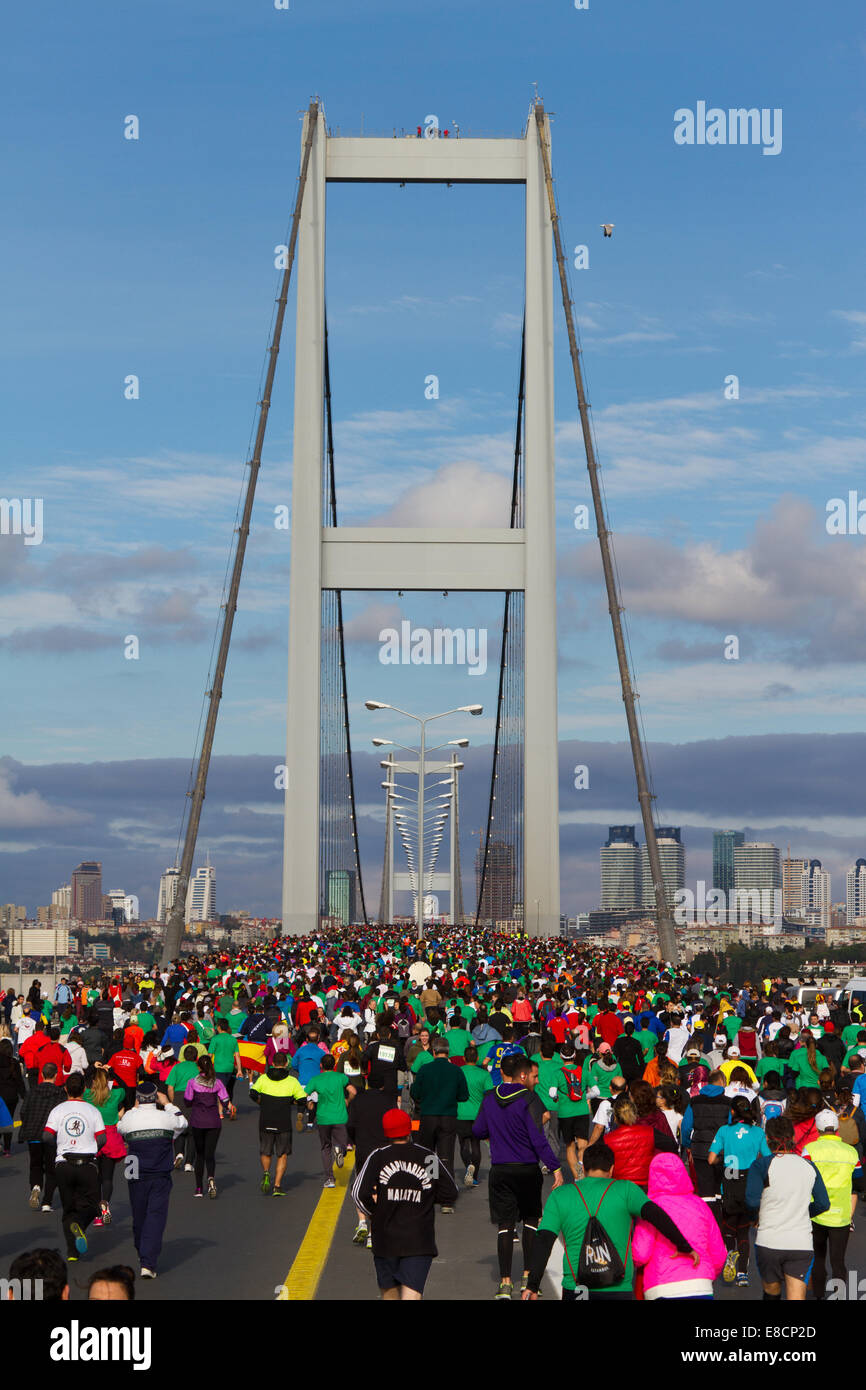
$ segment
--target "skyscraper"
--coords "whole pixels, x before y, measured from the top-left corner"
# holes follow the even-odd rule
[[[71,876],[71,914],[74,919],[84,922],[98,921],[102,919],[103,905],[101,862],[87,861],[81,863]]]
[[[668,906],[673,907],[674,895],[685,886],[685,851],[680,838],[681,832],[679,827],[657,827],[657,840],[663,880]],[[642,906],[649,911],[655,911],[656,905],[654,887],[647,848],[644,844],[641,848],[641,874]]]
[[[743,845],[745,837],[743,832],[728,830],[713,833],[713,888],[722,890],[728,895],[734,887],[734,848]]]
[[[509,842],[491,839],[488,846],[487,867],[484,877],[483,896],[480,903],[479,918],[481,922],[511,921],[515,916],[514,889],[515,880],[514,867],[514,846]],[[484,859],[484,844],[480,843],[476,856],[476,896],[481,894],[482,871]]]
[[[854,919],[866,916],[866,859],[858,858],[854,867],[846,874],[846,914],[848,923],[852,923]]]
[[[764,891],[781,888],[780,852],[776,846],[770,843],[758,842],[746,842],[734,848],[735,889]]]
[[[781,861],[782,879],[782,910],[785,916],[796,918],[801,918],[804,910],[803,887],[803,875],[810,865],[806,859],[787,857]]]
[[[72,916],[72,887],[71,883],[63,885],[52,893],[52,919],[66,920]]]
[[[326,882],[327,904],[327,915],[339,918],[343,925],[348,925],[356,920],[356,878],[355,871],[343,870],[328,870]]]
[[[633,910],[641,905],[641,866],[640,849],[635,840],[635,825],[610,826],[608,838],[601,850],[601,910]]]
[[[198,868],[190,881],[187,896],[185,915],[186,923],[215,920],[217,916],[216,909],[215,871],[208,858],[206,865]]]
[[[802,875],[802,899],[804,916],[826,928],[830,925],[831,893],[831,874],[823,869],[820,860],[812,859]]]
[[[177,892],[179,872],[179,868],[175,866],[167,869],[160,879],[157,910],[157,921],[166,923],[177,897]]]

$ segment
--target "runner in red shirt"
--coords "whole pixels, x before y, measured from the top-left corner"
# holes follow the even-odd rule
[[[42,1082],[42,1073],[45,1066],[49,1061],[56,1064],[58,1070],[54,1083],[59,1086],[64,1086],[71,1070],[71,1057],[67,1050],[59,1041],[59,1029],[52,1028],[48,1040],[38,1053],[39,1081]]]
[[[611,1047],[616,1040],[624,1030],[621,1020],[609,1008],[605,1008],[596,1015],[593,1021],[593,1025],[604,1041]]]
[[[137,1051],[125,1048],[110,1057],[108,1064],[126,1090],[126,1109],[135,1104],[135,1091],[138,1072],[141,1066],[141,1058]]]
[[[35,1084],[40,1066],[39,1055],[45,1047],[50,1044],[50,1039],[46,1031],[39,1026],[36,1031],[22,1043],[19,1049],[19,1057],[27,1071],[30,1084]]]

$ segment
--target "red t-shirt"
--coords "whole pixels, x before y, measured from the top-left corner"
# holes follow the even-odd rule
[[[563,1017],[553,1017],[548,1022],[547,1026],[557,1043],[561,1045],[565,1038],[568,1028],[567,1020]]]
[[[117,1075],[125,1086],[132,1087],[136,1084],[138,1071],[141,1065],[141,1059],[138,1053],[130,1049],[123,1049],[112,1056],[109,1063],[110,1067]]]
[[[532,1005],[529,999],[516,999],[511,1006],[512,1019],[516,1022],[524,1022],[531,1021],[532,1017]]]
[[[596,1015],[593,1021],[593,1027],[601,1034],[602,1040],[612,1046],[615,1041],[623,1031],[623,1025],[617,1016],[610,1011]]]
[[[319,1006],[317,1001],[302,1001],[297,1004],[296,1025],[301,1026],[307,1025],[316,1014]]]
[[[40,1084],[43,1079],[43,1069],[47,1063],[52,1062],[56,1064],[58,1069],[54,1083],[59,1086],[64,1085],[71,1066],[71,1057],[67,1050],[58,1043],[50,1041],[39,1051],[37,1064],[40,1070],[39,1077]]]
[[[39,1065],[38,1055],[46,1046],[50,1045],[50,1040],[45,1032],[37,1031],[24,1041],[19,1048],[19,1056],[25,1067],[29,1069]]]

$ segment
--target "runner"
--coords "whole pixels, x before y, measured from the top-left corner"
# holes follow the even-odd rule
[[[261,1187],[262,1194],[278,1197],[285,1195],[282,1185],[288,1158],[292,1152],[291,1112],[294,1104],[306,1105],[306,1091],[288,1069],[288,1054],[281,1051],[276,1053],[266,1072],[258,1077],[251,1087],[250,1097],[259,1107],[259,1150],[263,1175]],[[271,1166],[274,1158],[276,1163],[272,1185]]]
[[[205,1056],[198,1059],[197,1064],[199,1075],[190,1079],[185,1087],[184,1098],[188,1106],[189,1123],[193,1136],[195,1152],[194,1168],[196,1185],[194,1196],[198,1198],[203,1196],[202,1185],[206,1169],[208,1198],[217,1199],[217,1190],[215,1180],[215,1156],[224,1114],[230,1104],[227,1091],[223,1083],[216,1079],[211,1056]]]
[[[452,1175],[430,1150],[411,1139],[411,1120],[406,1112],[392,1107],[382,1118],[387,1144],[371,1153],[352,1188],[353,1201],[370,1221],[372,1248],[377,1280],[384,1301],[420,1301],[433,1260],[438,1253],[435,1241],[435,1205],[449,1206],[457,1196],[457,1186]]]
[[[755,1242],[755,1256],[762,1282],[764,1301],[781,1301],[783,1287],[788,1301],[804,1301],[814,1257],[812,1220],[830,1209],[831,1204],[822,1178],[816,1167],[794,1152],[794,1126],[787,1115],[768,1120],[765,1133],[771,1157],[758,1157],[749,1169],[745,1200],[748,1209],[759,1214]]]
[[[68,1077],[65,1089],[65,1099],[51,1110],[45,1123],[43,1138],[47,1144],[54,1144],[56,1180],[62,1203],[62,1224],[66,1242],[68,1262],[75,1262],[87,1249],[86,1229],[99,1212],[99,1183],[96,1158],[106,1139],[104,1123],[98,1110],[83,1100],[84,1080],[78,1073]]]
[[[171,1194],[175,1136],[187,1128],[187,1119],[152,1082],[144,1081],[138,1086],[135,1106],[121,1117],[117,1125],[117,1133],[128,1145],[130,1155],[135,1161],[128,1175],[128,1187],[132,1211],[134,1244],[141,1262],[140,1277],[155,1280]]]
[[[319,1135],[324,1176],[324,1188],[329,1189],[336,1185],[333,1173],[333,1165],[342,1168],[349,1142],[346,1126],[347,1120],[347,1095],[351,1098],[356,1092],[346,1076],[336,1071],[334,1058],[329,1055],[322,1057],[321,1072],[310,1081],[306,1088],[309,1109],[316,1102],[316,1121]]]
[[[510,1055],[502,1059],[503,1082],[483,1098],[472,1132],[477,1139],[490,1139],[491,1168],[488,1183],[490,1217],[497,1227],[497,1250],[499,1270],[499,1284],[495,1299],[511,1299],[513,1291],[512,1270],[515,1232],[518,1221],[523,1223],[523,1289],[526,1285],[533,1240],[542,1211],[542,1175],[539,1162],[553,1174],[555,1188],[563,1182],[559,1160],[545,1139],[543,1129],[543,1104],[528,1087],[527,1080],[530,1065],[528,1059],[519,1055]]]

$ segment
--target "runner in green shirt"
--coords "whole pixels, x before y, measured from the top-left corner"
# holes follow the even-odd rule
[[[696,1268],[701,1259],[670,1218],[633,1182],[611,1179],[614,1154],[602,1141],[585,1150],[586,1177],[575,1183],[556,1187],[548,1197],[534,1242],[524,1300],[537,1299],[542,1278],[557,1237],[561,1236],[565,1247],[562,1281],[563,1301],[578,1301],[578,1274],[585,1235],[591,1217],[596,1214],[624,1266],[624,1278],[600,1290],[587,1289],[582,1297],[620,1295],[625,1299],[633,1296],[634,1274],[631,1246],[633,1224],[639,1217],[654,1226],[684,1255],[691,1255]]]
[[[478,1064],[478,1047],[471,1043],[464,1052],[466,1064],[462,1069],[469,1093],[468,1099],[457,1103],[457,1133],[459,1141],[461,1159],[466,1166],[464,1184],[467,1188],[477,1186],[479,1181],[482,1157],[481,1142],[472,1135],[472,1126],[477,1117],[485,1094],[494,1088],[494,1084],[487,1070]]]
[[[335,1059],[328,1054],[322,1058],[320,1073],[312,1077],[305,1087],[308,1098],[308,1108],[312,1110],[314,1101],[318,1101],[316,1109],[316,1120],[321,1149],[325,1188],[336,1187],[332,1166],[336,1160],[337,1167],[342,1167],[348,1145],[346,1089],[350,1086],[350,1078],[335,1070]],[[355,1087],[350,1089],[355,1095]]]

